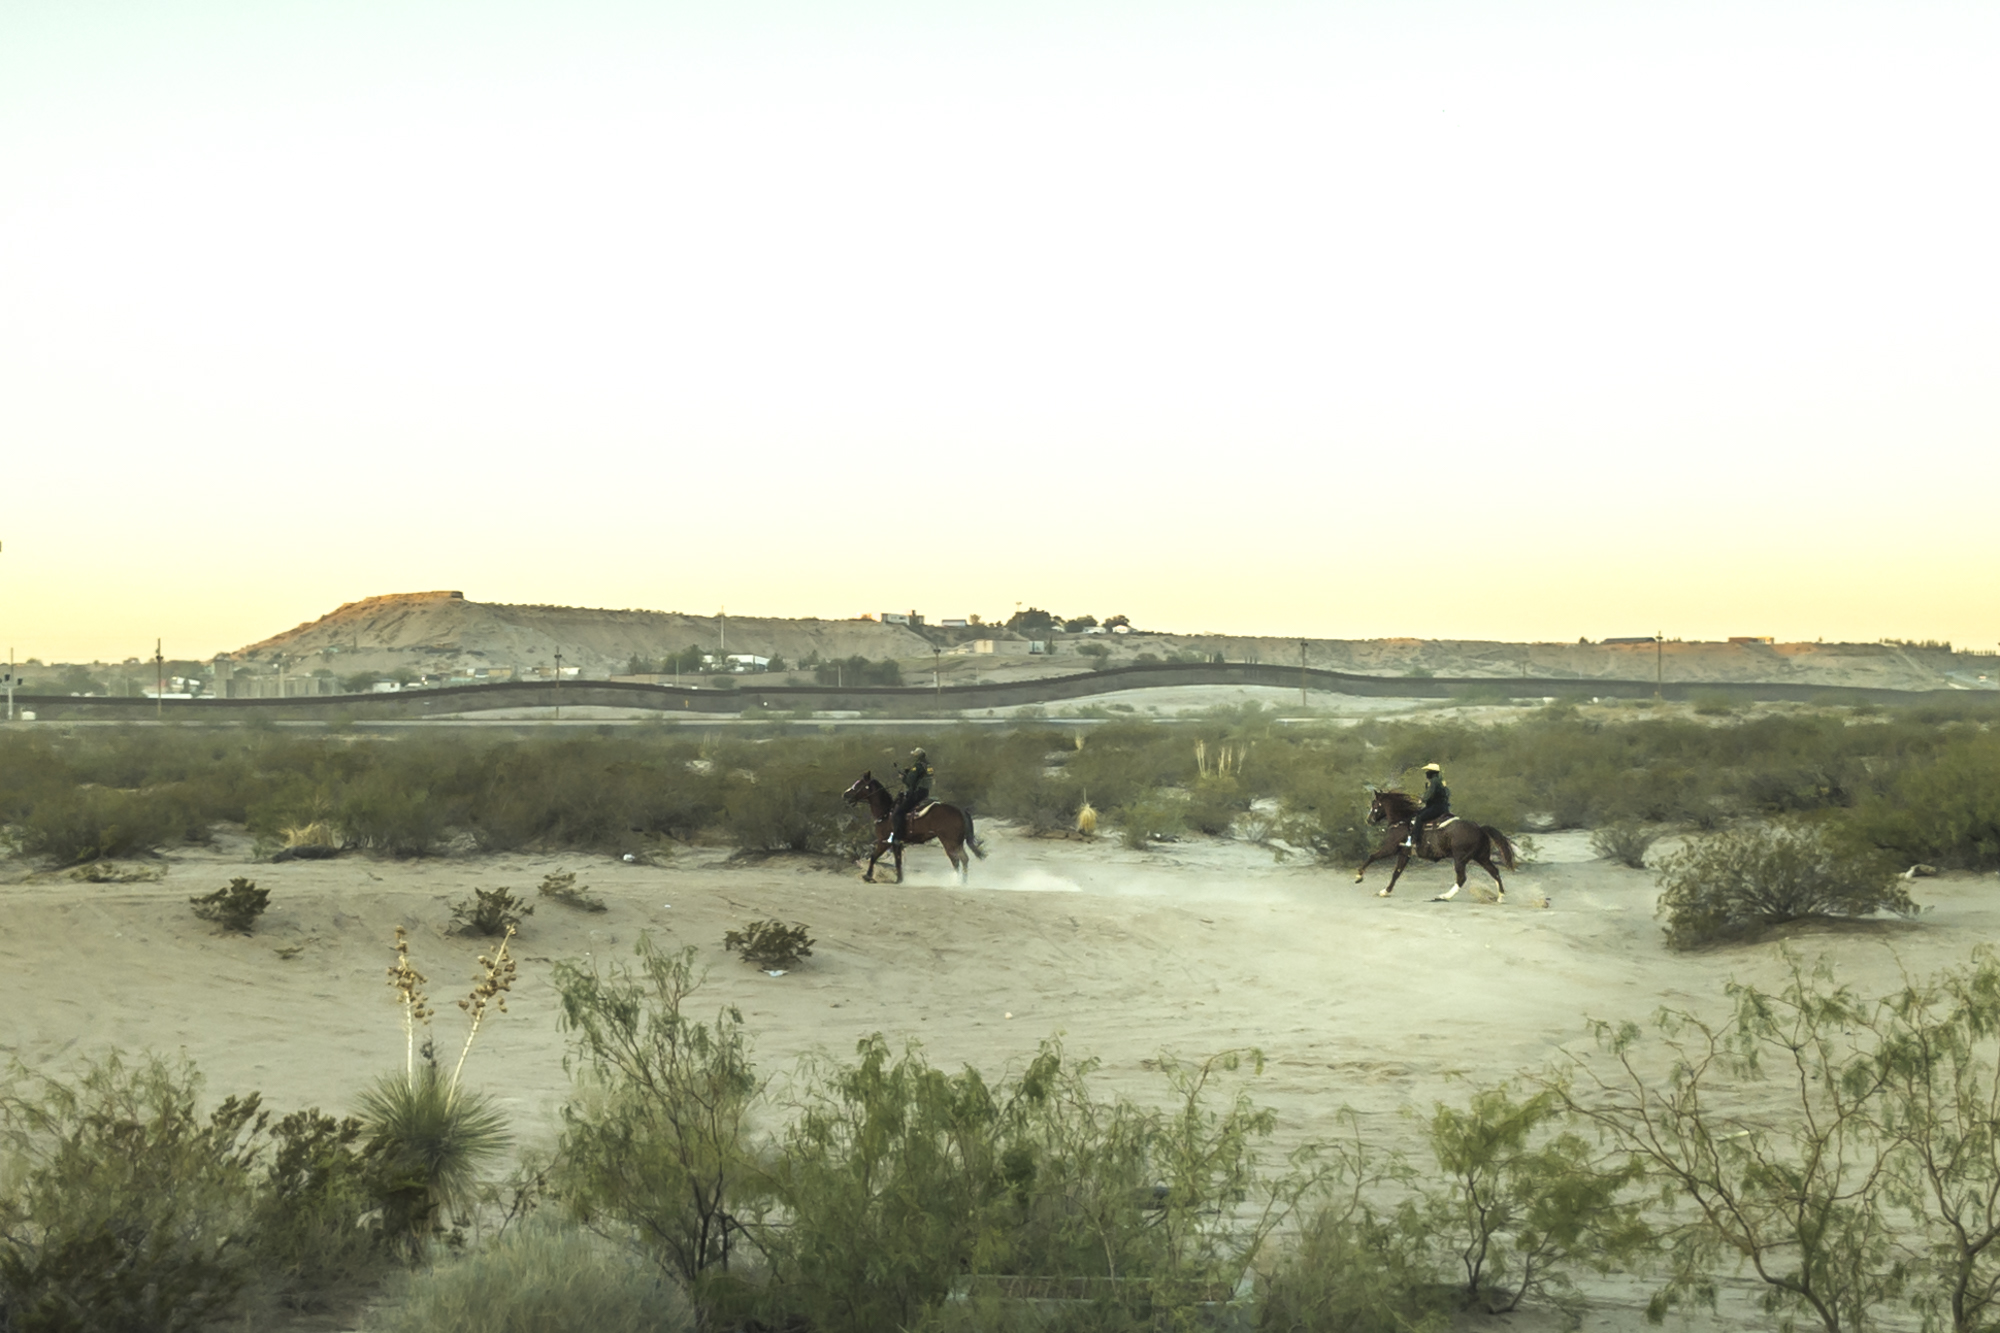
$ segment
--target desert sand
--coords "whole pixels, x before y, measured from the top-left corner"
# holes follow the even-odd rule
[[[995,823],[968,885],[954,884],[936,847],[914,848],[904,884],[863,884],[854,870],[798,860],[733,861],[720,849],[688,849],[655,866],[597,857],[518,855],[255,864],[241,834],[163,858],[163,879],[106,885],[1,862],[8,927],[0,935],[0,997],[6,1053],[50,1071],[111,1046],[187,1052],[206,1074],[211,1097],[257,1088],[274,1109],[350,1110],[362,1085],[403,1058],[397,1008],[385,978],[397,925],[410,930],[413,961],[431,980],[439,1048],[455,1051],[464,1029],[450,1000],[470,988],[483,942],[449,933],[449,904],[479,885],[531,894],[545,873],[566,868],[610,905],[601,915],[541,904],[516,942],[522,969],[509,1008],[483,1031],[466,1076],[511,1107],[522,1144],[550,1143],[566,1084],[548,976],[554,959],[624,959],[643,930],[665,945],[695,944],[711,969],[696,1009],[741,1006],[763,1071],[782,1076],[809,1050],[844,1056],[868,1033],[921,1042],[934,1062],[999,1072],[1060,1032],[1072,1054],[1100,1057],[1105,1087],[1147,1099],[1164,1092],[1149,1064],[1162,1050],[1184,1058],[1255,1045],[1269,1061],[1252,1094],[1279,1112],[1282,1145],[1333,1135],[1340,1106],[1354,1107],[1372,1139],[1414,1148],[1418,1128],[1405,1109],[1463,1095],[1456,1077],[1486,1082],[1545,1064],[1561,1045],[1585,1047],[1584,1016],[1642,1020],[1663,1003],[1720,1014],[1728,978],[1776,984],[1785,965],[1777,942],[1684,956],[1666,951],[1653,915],[1654,877],[1593,858],[1583,833],[1542,834],[1539,860],[1510,876],[1507,903],[1428,900],[1450,882],[1448,866],[1415,867],[1386,901],[1386,865],[1357,888],[1350,873],[1285,862],[1248,843],[1196,841],[1135,853],[1110,842],[1030,838]],[[2000,929],[1992,876],[1949,876],[1920,883],[1921,919],[1794,934],[1788,945],[1865,990],[1890,988],[1900,972],[1954,965]],[[806,922],[817,941],[812,957],[789,975],[770,977],[722,951],[723,931],[759,916]],[[271,906],[252,936],[219,934],[191,914],[187,900],[242,874],[271,890]],[[1637,1284],[1601,1285],[1602,1328],[1636,1326]]]

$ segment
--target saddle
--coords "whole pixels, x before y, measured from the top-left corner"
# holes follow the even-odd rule
[[[1459,821],[1460,817],[1454,814],[1424,826],[1423,831],[1412,840],[1420,851],[1428,846],[1432,837],[1451,825]]]

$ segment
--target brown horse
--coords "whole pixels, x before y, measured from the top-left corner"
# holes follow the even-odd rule
[[[872,883],[876,862],[893,845],[897,884],[903,881],[903,846],[925,843],[936,837],[945,852],[961,885],[966,882],[970,861],[965,849],[983,859],[987,854],[977,841],[971,816],[957,807],[939,802],[929,802],[907,815],[904,839],[891,845],[889,838],[892,826],[890,815],[894,799],[883,784],[866,771],[842,796],[848,804],[867,803],[875,822],[875,844],[863,880]]]
[[[1496,880],[1498,902],[1504,903],[1504,884],[1492,858],[1497,850],[1508,870],[1516,869],[1515,850],[1509,839],[1500,831],[1455,816],[1428,827],[1415,852],[1432,863],[1448,858],[1454,862],[1455,885],[1433,898],[1433,902],[1449,900],[1465,885],[1467,862],[1477,862]],[[1367,818],[1369,824],[1387,824],[1387,839],[1357,870],[1355,882],[1359,883],[1369,865],[1394,854],[1397,862],[1388,886],[1378,892],[1379,897],[1389,897],[1412,856],[1411,850],[1402,846],[1421,802],[1404,792],[1370,788],[1371,802]]]

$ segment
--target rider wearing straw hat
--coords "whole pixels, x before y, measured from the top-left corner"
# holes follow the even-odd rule
[[[1428,823],[1449,817],[1449,787],[1443,782],[1440,764],[1430,763],[1424,766],[1426,781],[1421,807],[1412,818],[1411,829],[1402,846],[1416,850],[1420,845],[1422,833]]]
[[[908,814],[928,799],[934,770],[929,764],[925,750],[919,746],[911,752],[911,765],[900,773],[903,789],[891,810],[892,827],[889,841],[893,844],[900,843],[906,838]]]

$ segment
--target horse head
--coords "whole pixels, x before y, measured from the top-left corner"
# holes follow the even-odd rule
[[[850,804],[862,803],[871,799],[875,793],[885,790],[880,782],[873,778],[872,772],[864,772],[862,776],[843,793],[843,800]]]
[[[1367,789],[1372,797],[1366,819],[1367,824],[1395,823],[1409,818],[1416,807],[1416,803],[1404,793],[1389,789],[1382,789],[1369,785]]]

